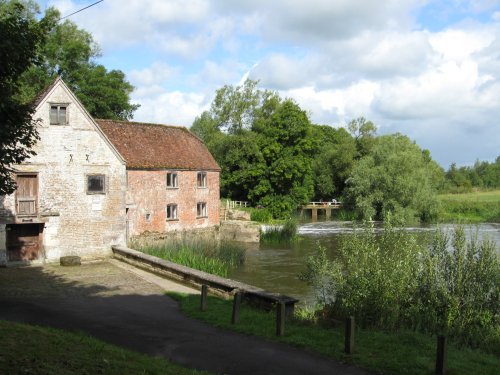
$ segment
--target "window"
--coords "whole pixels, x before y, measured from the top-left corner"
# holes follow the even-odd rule
[[[206,188],[207,186],[207,173],[205,172],[198,172],[197,177],[197,187],[200,188]]]
[[[50,109],[50,124],[53,125],[66,125],[67,123],[67,105],[65,104],[60,105],[58,104],[51,104]]]
[[[176,172],[167,172],[166,182],[167,186],[167,188],[177,188],[178,186],[178,177]]]
[[[176,220],[178,219],[177,212],[177,204],[168,204],[167,207],[167,220]]]
[[[87,175],[87,194],[105,194],[105,175],[101,174],[98,174],[94,175]]]
[[[148,222],[152,221],[151,220],[151,215],[150,213],[146,213],[145,216],[145,220]]]
[[[205,202],[201,202],[197,203],[197,217],[207,217],[207,206]]]

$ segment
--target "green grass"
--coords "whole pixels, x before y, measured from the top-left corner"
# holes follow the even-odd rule
[[[298,226],[296,220],[290,219],[285,221],[282,225],[273,226],[269,227],[266,231],[261,233],[260,240],[261,242],[270,243],[288,243],[296,241],[298,238],[297,232],[298,230]]]
[[[153,241],[144,243],[138,242],[132,242],[130,246],[135,249],[150,255],[174,262],[185,266],[223,277],[226,277],[231,269],[240,265],[245,261],[245,249],[239,245],[232,243],[219,242],[210,240],[184,240],[169,240]]]
[[[396,333],[357,329],[356,333],[354,354],[350,356],[343,353],[344,333],[342,325],[332,325],[328,327],[295,319],[286,323],[284,337],[275,337],[275,312],[266,312],[254,309],[244,304],[240,313],[240,322],[237,326],[230,323],[232,308],[232,302],[209,296],[208,305],[208,311],[202,313],[199,309],[199,296],[176,294],[170,294],[180,302],[181,310],[187,315],[221,328],[262,337],[268,340],[283,342],[317,352],[323,355],[364,368],[374,372],[388,374],[433,374],[435,363],[436,338],[418,333],[405,331]],[[447,375],[478,374],[489,375],[497,374],[500,366],[500,361],[496,356],[476,350],[462,348],[449,344],[447,354]]]
[[[161,358],[147,356],[110,345],[81,333],[72,333],[55,329],[3,321],[0,321],[0,373],[12,375],[19,374],[45,374],[50,375],[69,374],[159,374],[209,374],[206,372],[202,372],[172,364]]]
[[[476,192],[457,194],[443,194],[438,196],[441,208],[439,215],[440,222],[455,222],[468,223],[491,222],[500,222],[500,189],[493,191]]]

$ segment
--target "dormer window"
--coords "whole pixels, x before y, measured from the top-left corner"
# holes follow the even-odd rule
[[[50,124],[53,125],[66,125],[68,122],[68,117],[67,104],[51,104],[50,107]]]

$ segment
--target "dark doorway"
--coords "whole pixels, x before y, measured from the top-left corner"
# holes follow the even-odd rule
[[[7,262],[24,261],[30,261],[39,259],[41,256],[43,224],[8,224],[6,227],[6,236],[7,258]]]

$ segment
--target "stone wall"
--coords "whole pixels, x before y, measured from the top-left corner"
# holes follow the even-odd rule
[[[129,237],[140,235],[144,233],[151,233],[176,232],[194,229],[213,227],[219,225],[220,200],[219,195],[219,172],[207,172],[207,188],[197,188],[197,171],[177,171],[178,187],[174,188],[167,188],[166,177],[171,170],[127,170],[128,187],[126,200],[128,209],[128,229]],[[178,216],[176,220],[167,220],[167,204],[177,204],[177,212]],[[205,202],[207,206],[207,217],[197,217],[197,202]]]
[[[46,260],[53,261],[64,255],[80,255],[83,259],[111,254],[111,244],[125,244],[125,202],[126,176],[124,162],[102,135],[91,119],[64,85],[60,82],[37,107],[35,118],[40,118],[39,129],[40,140],[35,147],[36,155],[27,160],[21,165],[13,166],[18,171],[38,174],[38,214],[33,222],[43,222],[45,226],[43,233],[43,246]],[[6,223],[20,222],[11,215],[16,211],[14,194],[2,198],[0,210],[4,214],[0,218],[0,233],[4,232]],[[67,103],[68,113],[68,125],[49,125],[50,103]],[[105,194],[87,194],[87,174],[105,174]],[[5,249],[5,236],[0,235],[1,244],[0,249]]]

